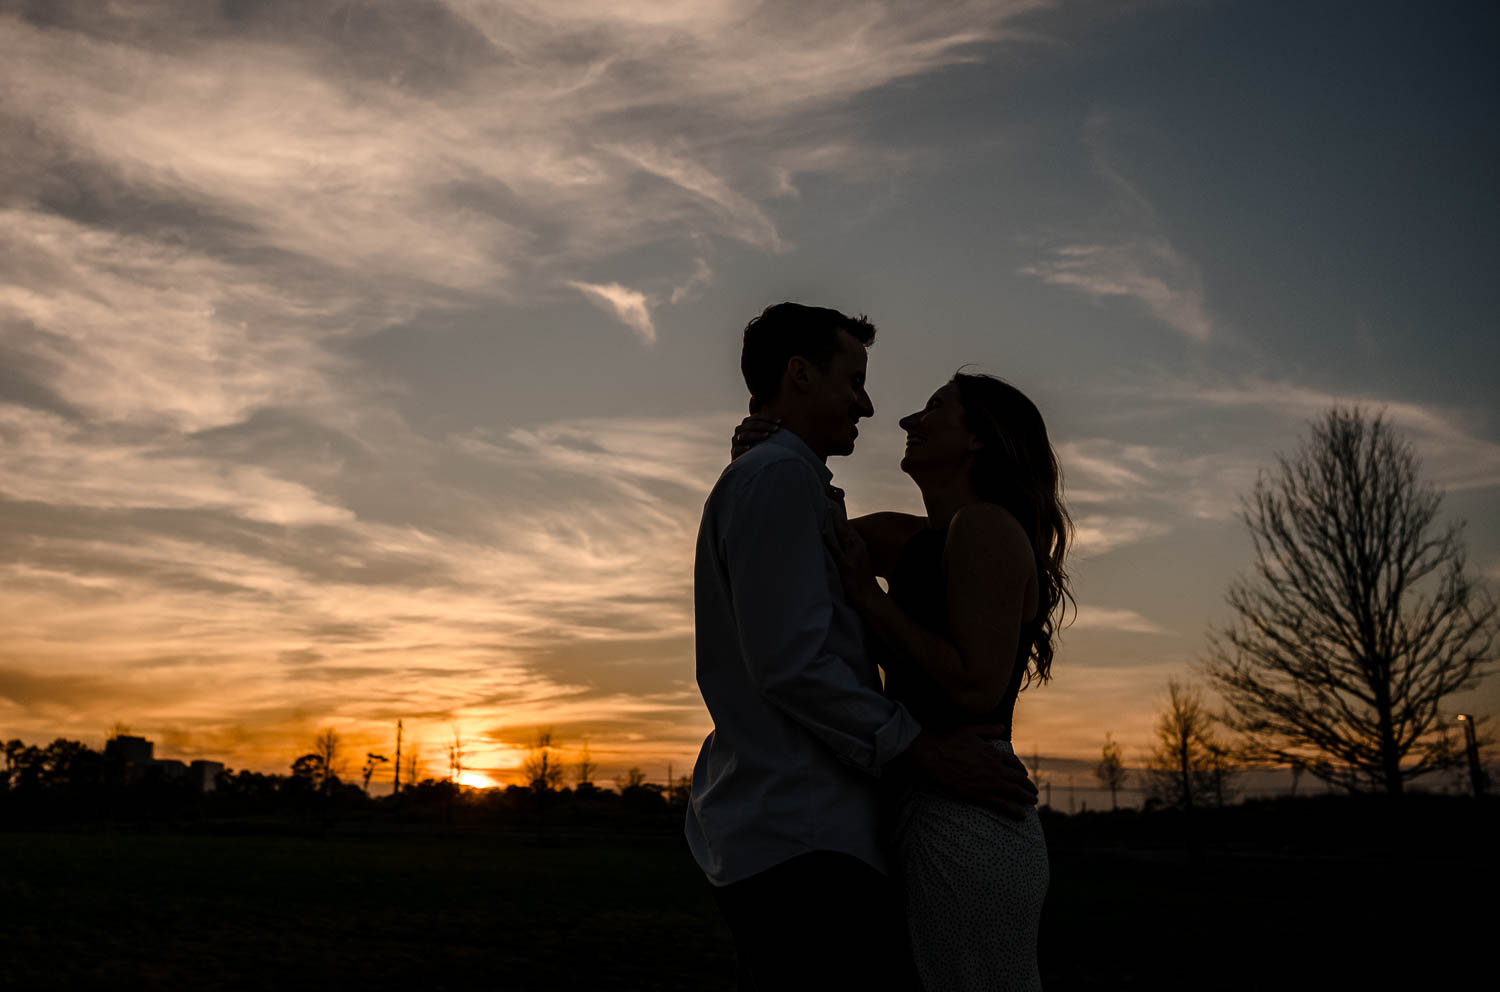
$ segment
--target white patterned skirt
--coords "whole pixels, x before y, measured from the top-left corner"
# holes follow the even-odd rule
[[[906,797],[897,821],[894,874],[903,890],[913,956],[926,992],[993,992],[1041,989],[1037,958],[1039,920],[1049,881],[1048,855],[1040,820],[1034,808],[1016,822],[977,806],[918,790]],[[1009,751],[1009,743],[996,741],[997,747]]]

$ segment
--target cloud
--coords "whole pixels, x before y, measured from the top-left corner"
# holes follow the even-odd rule
[[[682,283],[673,288],[670,297],[670,302],[676,304],[690,298],[694,290],[713,281],[714,275],[713,270],[702,257],[695,259],[695,267],[693,273]]]
[[[704,714],[691,682],[691,557],[700,502],[723,461],[720,425],[734,420],[727,412],[706,417],[564,421],[492,435],[475,432],[432,440],[382,424],[355,426],[355,436],[318,445],[358,453],[364,432],[384,434],[383,460],[366,463],[352,453],[311,504],[342,509],[275,518],[236,486],[228,458],[261,455],[256,443],[222,444],[175,455],[153,481],[149,459],[88,458],[45,477],[0,510],[15,526],[0,543],[0,622],[7,630],[8,691],[22,709],[7,718],[17,732],[90,734],[120,718],[153,735],[166,727],[202,734],[201,748],[216,742],[229,711],[239,726],[262,726],[265,740],[236,740],[235,761],[277,768],[288,749],[326,723],[356,737],[400,716],[429,736],[442,736],[453,722],[476,734],[477,728],[553,722],[582,727],[634,721],[632,732],[601,732],[592,745],[602,758],[633,764],[703,733]],[[69,708],[55,699],[103,672],[130,672],[130,691],[78,694]],[[403,508],[390,523],[377,494],[394,489],[426,512]],[[475,753],[498,768],[513,766],[514,755],[500,746]],[[221,477],[230,481],[219,497],[193,487]],[[67,499],[42,500],[53,479],[67,484]],[[280,428],[273,422],[237,432],[243,440]],[[295,713],[286,709],[290,685],[295,685]],[[295,459],[275,469],[296,473]]]
[[[1105,554],[1123,547],[1167,534],[1172,529],[1168,524],[1141,517],[1123,515],[1087,514],[1074,519],[1074,541],[1072,553],[1085,558]]]
[[[1111,630],[1129,633],[1150,634],[1169,633],[1166,629],[1135,611],[1127,609],[1104,608],[1086,604],[1079,607],[1077,614],[1069,625],[1069,630]]]
[[[433,755],[453,723],[471,735],[547,722],[597,730],[595,756],[626,765],[680,752],[708,722],[692,686],[690,581],[694,526],[736,416],[570,420],[473,428],[411,424],[388,401],[409,385],[375,376],[350,342],[389,335],[423,338],[451,314],[530,311],[581,292],[650,343],[668,308],[713,279],[715,252],[786,250],[773,202],[817,175],[849,182],[880,173],[890,159],[864,141],[849,102],[888,85],[979,57],[982,46],[1014,37],[1014,18],[1043,5],[1034,1],[783,5],[736,0],[648,5],[443,2],[417,5],[331,3],[108,5],[62,0],[0,15],[7,87],[0,121],[0,509],[0,621],[8,733],[95,736],[115,718],[242,766],[283,769],[323,725],[372,746],[398,716]],[[516,758],[509,744],[489,737],[475,760],[503,769]],[[531,334],[524,319],[496,333]]]
[[[1156,515],[1154,527],[1146,536],[1163,533],[1184,516],[1212,521],[1230,518],[1238,511],[1239,495],[1253,485],[1259,466],[1255,455],[1224,437],[1214,439],[1217,449],[1200,454],[1174,447],[1103,438],[1086,438],[1058,444],[1058,455],[1067,477],[1066,498],[1074,505],[1131,508]],[[1184,438],[1186,444],[1197,440]]]
[[[1201,278],[1196,268],[1162,239],[1142,238],[1114,244],[1069,244],[1049,250],[1047,257],[1017,270],[1045,282],[1074,289],[1099,302],[1108,298],[1128,298],[1139,302],[1163,322],[1195,340],[1203,341],[1211,338],[1214,328],[1205,306]]]
[[[1018,269],[1018,273],[1081,292],[1097,303],[1112,299],[1133,300],[1166,325],[1195,341],[1207,341],[1215,335],[1215,327],[1206,304],[1202,277],[1198,266],[1174,247],[1158,210],[1112,161],[1108,138],[1121,124],[1114,116],[1095,109],[1084,122],[1084,142],[1091,152],[1094,170],[1108,192],[1108,207],[1081,228],[1088,232],[1081,237],[1070,237],[1044,250],[1042,258]]]
[[[1467,426],[1461,413],[1436,404],[1427,404],[1362,393],[1332,391],[1281,381],[1247,377],[1215,383],[1174,382],[1157,384],[1149,389],[1157,400],[1211,408],[1254,409],[1304,433],[1299,423],[1323,417],[1335,404],[1363,407],[1369,413],[1383,413],[1390,422],[1411,437],[1427,472],[1438,485],[1454,491],[1500,487],[1500,444],[1478,436]]]
[[[589,300],[614,316],[637,333],[645,344],[653,344],[656,339],[656,332],[647,303],[646,295],[615,283],[601,285],[572,281],[568,284],[583,293]]]

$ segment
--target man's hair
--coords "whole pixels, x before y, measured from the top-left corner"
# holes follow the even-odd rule
[[[827,372],[838,349],[838,332],[843,329],[867,348],[874,340],[876,329],[864,315],[850,317],[836,310],[784,302],[770,306],[747,324],[744,332],[741,368],[744,379],[752,397],[763,403],[773,400],[779,393],[783,374],[790,359],[800,356]]]

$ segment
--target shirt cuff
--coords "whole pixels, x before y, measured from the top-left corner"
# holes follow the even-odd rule
[[[875,751],[871,770],[878,774],[885,765],[906,751],[921,732],[921,726],[905,707],[897,704],[895,711],[889,720],[875,734]]]

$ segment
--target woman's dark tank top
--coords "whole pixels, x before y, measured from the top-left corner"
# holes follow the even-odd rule
[[[1006,692],[994,709],[979,718],[967,715],[952,703],[936,683],[907,661],[886,666],[886,693],[903,704],[926,730],[941,732],[960,725],[982,723],[1005,726],[1009,740],[1014,707],[1025,671],[1036,621],[1034,617],[1021,626],[1021,636]],[[947,530],[924,527],[911,537],[903,547],[888,582],[890,595],[917,623],[953,642],[948,617],[947,583],[943,565],[943,554]]]

